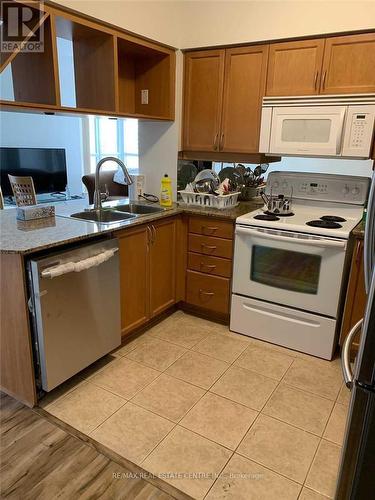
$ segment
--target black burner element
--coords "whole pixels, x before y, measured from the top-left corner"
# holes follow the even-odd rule
[[[321,217],[321,220],[331,222],[346,222],[346,219],[343,218],[339,216],[329,215]]]
[[[317,227],[325,229],[337,229],[342,227],[342,225],[332,221],[322,220],[314,220],[306,223],[308,226]]]
[[[267,215],[281,217],[290,217],[296,215],[293,213],[283,214],[281,213],[277,214],[267,211],[263,212]]]
[[[269,214],[265,213],[266,214],[259,214],[255,216],[254,215],[254,219],[268,221],[279,221],[280,219],[276,215],[268,213]]]

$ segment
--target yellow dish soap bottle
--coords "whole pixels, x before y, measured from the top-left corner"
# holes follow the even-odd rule
[[[166,207],[171,207],[172,205],[172,182],[168,175],[169,174],[165,174],[161,181],[161,196],[160,205]]]

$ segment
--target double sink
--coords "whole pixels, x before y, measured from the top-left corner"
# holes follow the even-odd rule
[[[153,206],[134,203],[128,203],[128,204],[103,207],[100,209],[88,209],[84,211],[71,214],[70,217],[102,224],[108,224],[117,223],[137,217],[162,212],[166,209],[158,206]]]

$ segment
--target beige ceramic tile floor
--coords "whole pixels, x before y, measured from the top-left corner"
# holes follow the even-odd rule
[[[338,360],[329,362],[230,332],[226,327],[187,315],[179,311],[148,331],[90,367],[40,402],[46,411],[197,499],[294,500],[322,500],[333,497],[349,401],[349,393],[343,384]]]

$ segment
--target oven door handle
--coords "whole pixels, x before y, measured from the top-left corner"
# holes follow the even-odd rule
[[[347,244],[346,241],[331,240],[323,239],[315,239],[296,237],[297,238],[280,235],[275,235],[254,229],[240,227],[236,227],[236,234],[242,234],[252,236],[250,235],[261,237],[265,239],[277,241],[282,242],[288,242],[304,244],[321,247],[331,247],[345,249]]]

